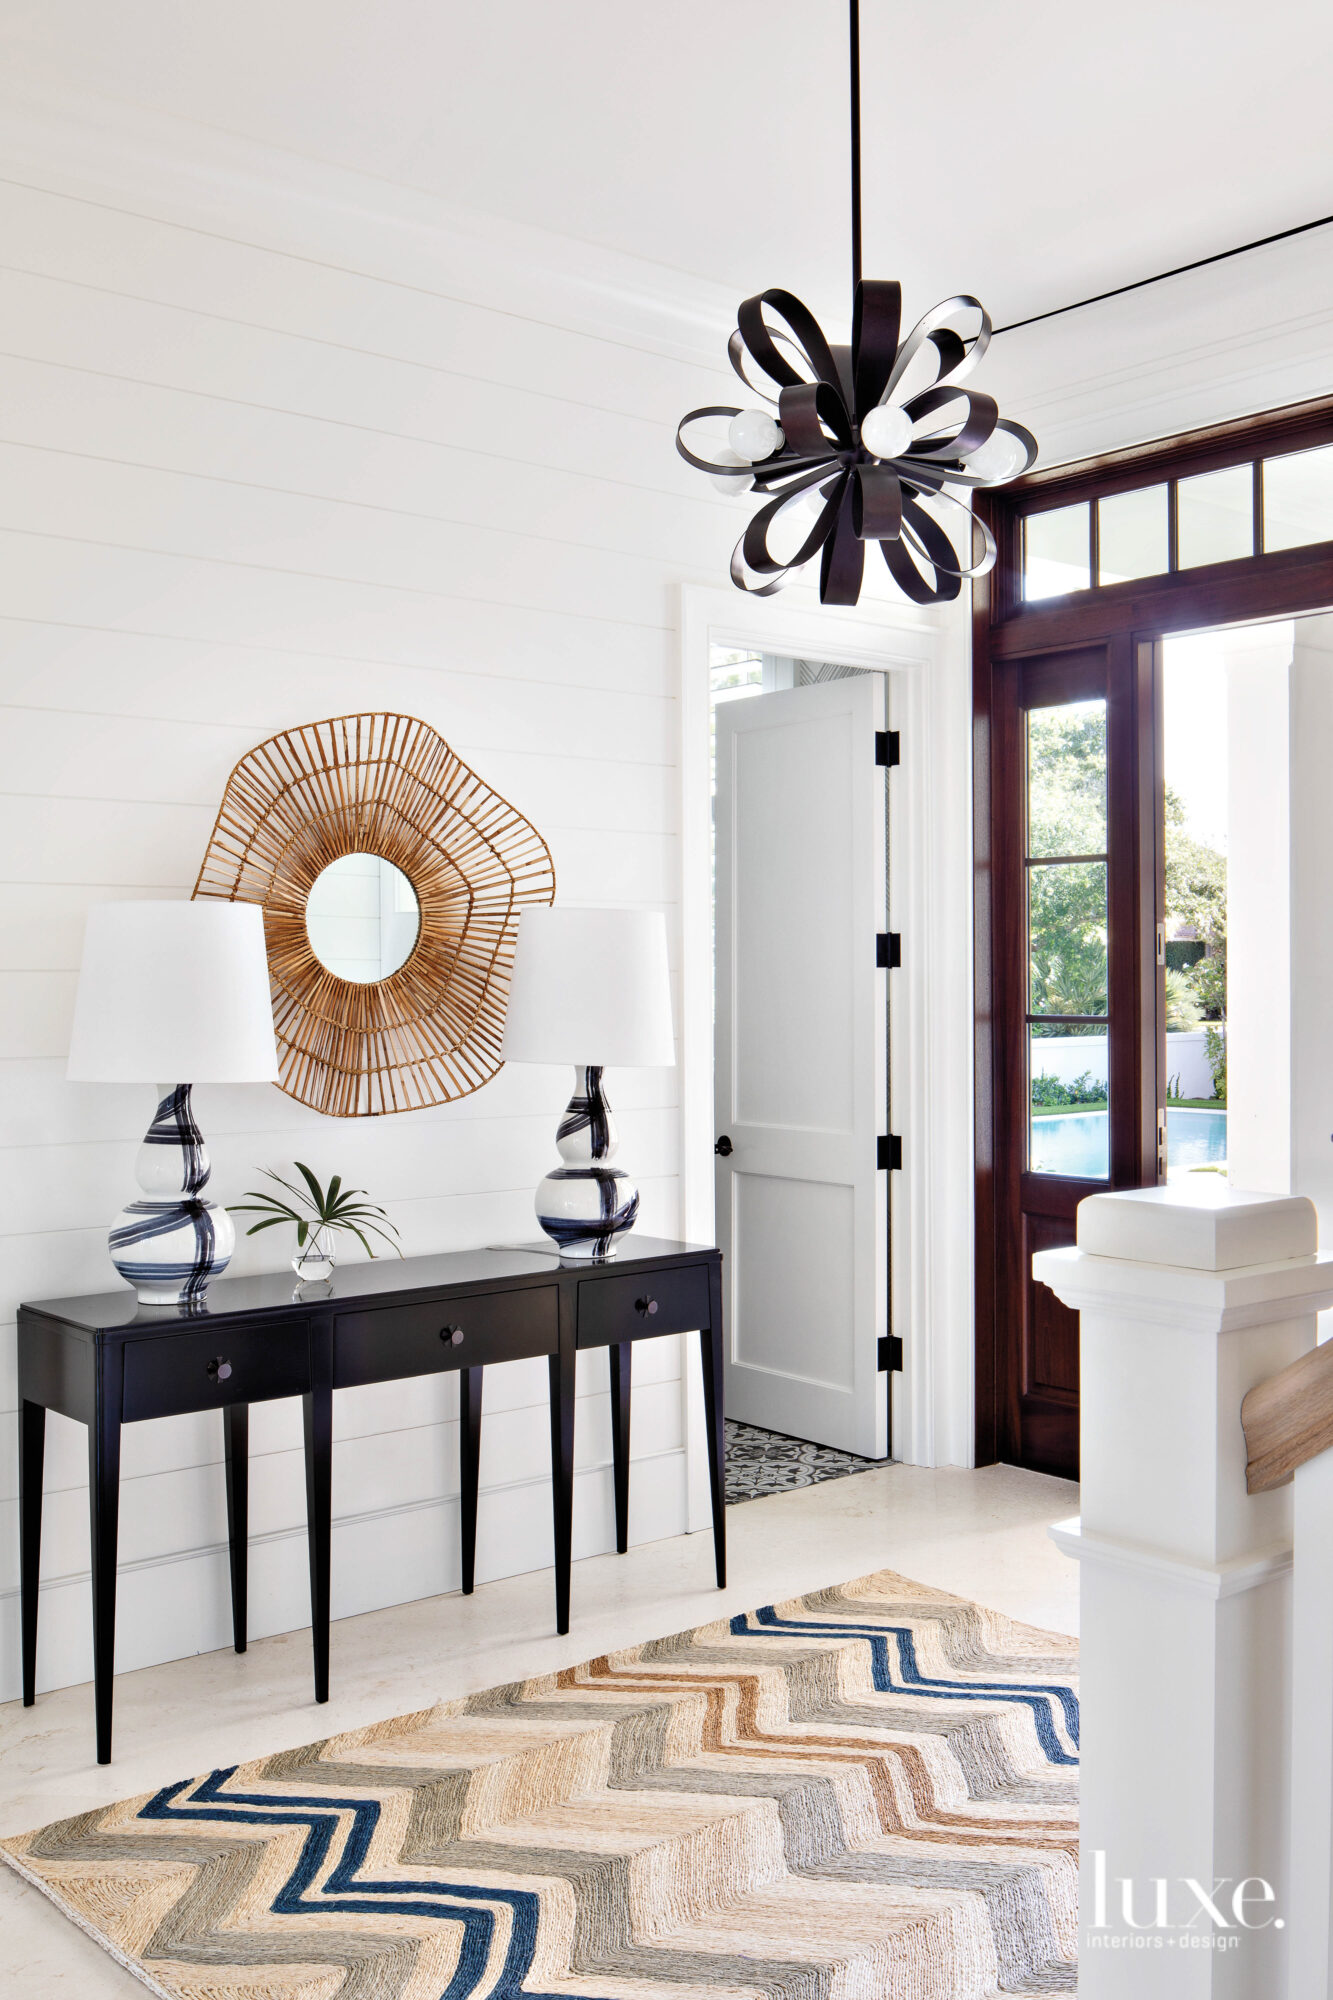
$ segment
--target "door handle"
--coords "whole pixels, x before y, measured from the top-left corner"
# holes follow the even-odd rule
[[[206,1365],[206,1373],[215,1381],[219,1382],[228,1380],[232,1373],[232,1367],[229,1361],[221,1358],[215,1358],[208,1361]]]
[[[649,1296],[640,1298],[635,1301],[636,1310],[643,1316],[655,1315],[658,1310],[658,1302],[653,1298]]]
[[[724,1158],[730,1157],[733,1151],[733,1145],[729,1136],[724,1134],[718,1138],[715,1144],[715,1153]]]
[[[440,1329],[439,1337],[442,1341],[452,1345],[461,1344],[464,1339],[464,1330],[459,1326],[446,1326]]]

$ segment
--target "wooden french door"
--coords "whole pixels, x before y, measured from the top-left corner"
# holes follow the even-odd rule
[[[1156,775],[1153,647],[1120,635],[1103,643],[994,662],[991,752],[996,1272],[996,1445],[1002,1460],[1077,1478],[1079,1423],[1078,1317],[1031,1277],[1033,1253],[1073,1242],[1077,1203],[1093,1191],[1147,1184],[1157,1179]]]

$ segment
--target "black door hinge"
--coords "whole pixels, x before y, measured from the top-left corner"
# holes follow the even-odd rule
[[[901,937],[899,933],[888,932],[877,934],[876,955],[876,965],[878,969],[892,969],[901,967]]]
[[[894,1335],[886,1335],[878,1339],[878,1368],[880,1372],[901,1371],[904,1365],[904,1351],[902,1337]]]
[[[877,1169],[891,1171],[902,1169],[902,1141],[899,1135],[881,1135],[877,1139]]]
[[[900,761],[900,736],[898,731],[875,731],[875,761],[877,766],[889,768],[898,766]]]

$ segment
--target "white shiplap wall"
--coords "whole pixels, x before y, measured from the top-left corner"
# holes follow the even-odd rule
[[[14,1310],[18,1301],[106,1287],[105,1225],[128,1192],[151,1090],[66,1084],[63,1065],[84,911],[100,898],[189,894],[228,772],[241,753],[279,727],[362,707],[422,716],[540,828],[553,850],[562,901],[664,908],[675,933],[677,894],[677,586],[722,574],[737,515],[674,458],[670,434],[683,408],[720,397],[724,331],[662,281],[646,300],[640,272],[530,234],[479,231],[396,195],[191,134],[26,105],[0,144],[0,1179],[0,1699],[18,1691]],[[409,1254],[530,1236],[532,1188],[550,1161],[564,1074],[512,1066],[478,1096],[439,1110],[379,1121],[327,1121],[266,1086],[198,1089],[218,1198],[235,1200],[260,1166],[302,1160],[349,1176],[387,1204]],[[457,1587],[456,1384],[434,1379],[341,1395],[336,1412],[334,1615]],[[227,1642],[220,1420],[210,1414],[130,1428],[123,1448],[119,1667],[128,1668]],[[521,1364],[487,1373],[478,1576],[542,1566],[550,1559],[545,1368]],[[258,1407],[252,1427],[252,1630],[259,1635],[308,1622],[299,1406]],[[49,1424],[39,1682],[58,1686],[90,1675],[84,1431],[53,1416]],[[636,1366],[634,1537],[680,1533],[687,1520],[681,1360],[674,1340],[651,1343]],[[646,1229],[678,1230],[679,1092],[671,1071],[616,1075],[623,1157],[642,1181]],[[580,1361],[575,1554],[613,1546],[605,1357]],[[275,1267],[275,1238],[241,1245],[234,1269]]]

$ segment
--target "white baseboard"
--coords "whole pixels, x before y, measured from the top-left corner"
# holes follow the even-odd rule
[[[332,1599],[335,1620],[460,1589],[459,1498],[456,1494],[344,1515],[333,1522]],[[119,1569],[116,1668],[123,1673],[231,1644],[228,1550],[223,1542],[125,1563]],[[548,1477],[546,1473],[485,1488],[479,1498],[477,1584],[548,1567],[553,1560]],[[303,1525],[255,1535],[249,1541],[249,1636],[256,1639],[302,1629],[310,1623],[306,1532]],[[43,1579],[39,1603],[38,1693],[89,1681],[92,1673],[90,1573],[85,1570]],[[687,1531],[686,1452],[678,1447],[632,1460],[630,1541],[664,1538]],[[613,1551],[615,1545],[612,1467],[608,1462],[575,1472],[574,1558]],[[21,1694],[18,1590],[0,1591],[0,1701]],[[652,1535],[635,1534],[635,1520],[654,1523]]]

